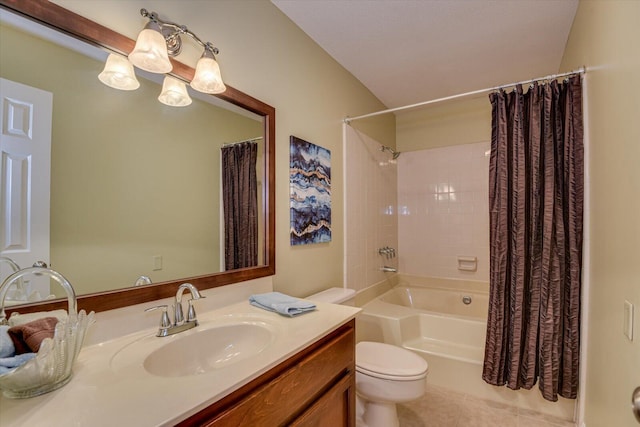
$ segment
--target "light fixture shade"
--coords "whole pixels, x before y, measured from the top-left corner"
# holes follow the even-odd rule
[[[182,81],[170,76],[165,76],[163,84],[162,92],[158,98],[159,101],[165,105],[179,107],[191,105],[192,101],[187,92],[186,86]]]
[[[194,77],[190,84],[192,88],[200,92],[211,94],[215,94],[224,92],[227,89],[222,80],[220,69],[218,64],[211,54],[205,49],[205,52],[197,63]]]
[[[129,55],[129,60],[137,67],[146,71],[162,74],[172,71],[172,65],[169,59],[166,42],[157,23],[150,21],[144,29],[139,34],[134,49]]]
[[[119,90],[134,90],[139,88],[140,84],[136,78],[132,64],[124,57],[113,53],[111,53],[107,58],[104,69],[98,76],[99,80],[106,85]]]

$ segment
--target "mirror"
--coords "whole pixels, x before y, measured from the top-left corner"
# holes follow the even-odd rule
[[[273,108],[231,87],[218,96],[203,95],[192,91],[193,104],[183,109],[168,107],[156,101],[160,90],[156,83],[139,77],[141,88],[134,92],[117,91],[101,84],[97,78],[107,54],[104,48],[125,54],[133,48],[133,41],[46,1],[25,2],[2,0],[0,5],[80,39],[103,48],[97,59],[89,59],[57,47],[39,47],[48,60],[63,60],[62,73],[49,63],[46,76],[32,66],[30,72],[42,83],[60,73],[71,82],[67,95],[54,94],[54,100],[66,107],[55,112],[52,136],[51,215],[51,266],[67,276],[78,292],[80,307],[98,311],[170,296],[179,284],[188,281],[202,289],[275,274],[273,202],[275,112]],[[258,266],[221,273],[220,148],[222,144],[256,138],[260,136],[258,166],[258,190],[261,212]],[[22,57],[40,57],[31,54],[38,48],[32,39],[28,48],[21,47],[10,61],[4,61],[10,53],[2,49],[3,65]],[[194,69],[174,61],[175,76],[190,80]],[[149,276],[156,284],[127,289],[142,275]],[[19,32],[3,30],[3,36],[16,37],[2,47],[18,45]],[[99,117],[107,121],[104,126],[89,121]],[[26,79],[27,71],[12,71]],[[77,107],[88,98],[92,101],[88,106]]]

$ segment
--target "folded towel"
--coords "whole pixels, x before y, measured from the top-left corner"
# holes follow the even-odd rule
[[[41,342],[46,338],[54,338],[55,327],[59,320],[57,317],[46,317],[17,326],[10,327],[7,332],[15,347],[15,354],[19,355],[25,353],[33,352],[38,353]]]
[[[251,304],[257,307],[291,317],[311,311],[316,310],[316,305],[310,302],[296,298],[277,292],[269,292],[271,293],[257,294],[250,296],[249,300]]]
[[[67,311],[62,309],[58,310],[39,312],[22,314],[14,312],[8,320],[9,326],[16,326],[30,322],[41,318],[48,317],[56,317],[60,320],[66,320],[68,316]]]
[[[4,358],[0,358],[0,376],[22,365],[36,356],[36,353],[24,353],[19,355],[11,357]]]
[[[15,355],[15,347],[8,333],[9,325],[0,325],[0,358],[10,357]]]

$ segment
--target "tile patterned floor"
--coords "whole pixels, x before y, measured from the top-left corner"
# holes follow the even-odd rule
[[[398,414],[401,427],[538,427],[575,427],[574,423],[528,410],[519,409],[515,407],[481,399],[434,386],[428,386],[425,396],[420,400],[404,404],[398,405]]]

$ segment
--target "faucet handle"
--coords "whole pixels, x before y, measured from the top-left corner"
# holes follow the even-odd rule
[[[160,322],[159,327],[160,329],[159,334],[163,331],[164,331],[171,327],[171,322],[167,311],[169,306],[165,305],[160,305],[154,307],[148,308],[143,311],[148,312],[153,311],[157,309],[158,309],[162,310]]]

